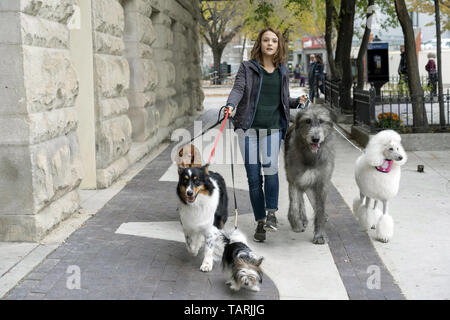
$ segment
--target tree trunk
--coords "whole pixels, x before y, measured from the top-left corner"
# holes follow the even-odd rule
[[[332,41],[333,27],[334,13],[334,9],[333,5],[332,0],[326,0],[326,23],[325,38],[327,55],[327,59],[329,64],[330,69],[330,78],[335,81],[336,71],[334,55]]]
[[[220,66],[221,62],[221,58],[223,53],[224,48],[223,48],[219,45],[214,47],[210,49],[212,49],[214,65],[214,70],[215,74],[214,75],[215,77],[214,84],[221,84],[222,75],[221,74]]]
[[[412,23],[404,0],[395,0],[395,6],[398,18],[402,28],[405,41],[405,49],[407,64],[408,86],[412,102],[413,116],[413,124],[415,132],[424,132],[428,131],[428,122],[423,99],[424,95],[420,80],[418,65],[416,54],[415,37]]]
[[[375,0],[368,0],[368,6],[366,16],[366,25],[364,33],[358,54],[357,61],[358,74],[357,77],[357,89],[364,89],[364,68],[365,70],[364,57],[366,56],[369,38],[370,38],[371,28],[371,22],[373,13],[373,7]]]
[[[352,78],[351,51],[354,22],[355,6],[355,0],[342,0],[339,17],[339,27],[335,59],[337,78],[341,80],[342,86],[342,90],[340,100],[340,105],[344,112],[351,112],[352,110],[351,92],[353,79]]]
[[[288,51],[289,41],[290,35],[290,31],[287,27],[287,30],[286,28],[282,34],[286,47],[286,54]]]
[[[244,59],[244,55],[246,43],[247,38],[245,34],[244,37],[244,38],[242,46],[241,55],[241,63],[242,63]]]
[[[445,126],[445,110],[443,98],[443,87],[442,78],[441,47],[441,42],[440,19],[440,15],[439,0],[434,0],[435,8],[436,31],[437,45],[437,61],[438,83],[438,97],[439,101],[440,123],[441,126]]]

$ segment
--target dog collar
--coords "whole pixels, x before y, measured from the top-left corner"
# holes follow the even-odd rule
[[[379,172],[388,173],[390,172],[392,165],[393,160],[389,160],[385,159],[382,164],[381,166],[375,166],[375,167]]]

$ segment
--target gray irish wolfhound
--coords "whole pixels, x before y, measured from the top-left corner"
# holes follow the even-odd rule
[[[334,167],[334,151],[331,144],[333,123],[330,113],[326,108],[313,104],[298,113],[293,124],[288,130],[285,142],[285,167],[289,188],[289,197],[290,201],[288,217],[291,227],[295,232],[304,232],[308,222],[306,214],[303,194],[306,193],[315,212],[313,244],[323,244],[327,242],[325,227],[327,216],[325,209],[327,190]]]

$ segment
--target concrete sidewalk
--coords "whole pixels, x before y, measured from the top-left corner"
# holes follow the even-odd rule
[[[80,215],[63,224],[41,243],[0,243],[0,297],[8,299],[403,299],[450,299],[450,237],[447,231],[450,226],[450,151],[408,152],[409,162],[404,166],[399,195],[392,201],[391,211],[396,227],[393,240],[386,244],[375,241],[372,230],[367,234],[361,231],[350,210],[353,199],[358,193],[353,174],[354,162],[360,153],[340,136],[335,135],[336,162],[327,204],[329,219],[327,230],[330,241],[326,246],[312,245],[312,226],[302,235],[292,232],[287,221],[288,195],[282,156],[280,160],[280,194],[279,209],[280,231],[268,234],[266,243],[254,243],[251,239],[255,226],[248,198],[248,188],[243,165],[236,165],[236,187],[238,192],[239,228],[248,236],[253,249],[266,258],[263,265],[266,274],[261,292],[256,294],[244,291],[233,293],[224,285],[225,277],[217,265],[210,274],[199,272],[200,257],[191,258],[186,253],[176,211],[177,200],[175,193],[177,175],[175,166],[170,163],[170,152],[174,144],[166,144],[136,165],[112,187],[105,190],[81,192],[84,210]],[[211,96],[206,89],[204,126],[216,122],[218,109],[225,103],[228,89],[213,90]],[[232,185],[229,165],[215,164],[214,159],[211,169],[224,175],[231,197]],[[381,288],[373,290],[367,285],[374,265],[380,273]],[[69,289],[69,281],[73,275],[73,265],[80,271],[81,289]],[[291,88],[291,96],[298,96],[305,88]],[[416,172],[417,164],[425,164],[425,173]],[[205,155],[211,147],[210,139],[205,149]],[[227,227],[232,228],[231,216]]]
[[[369,235],[372,240],[377,252],[401,289],[407,299],[450,299],[450,236],[448,232],[450,224],[450,151],[437,151],[420,151],[408,152],[408,162],[403,166],[399,192],[396,198],[390,202],[390,211],[395,223],[394,237],[389,243],[385,244],[375,240],[375,230],[370,230]],[[352,206],[353,199],[357,196],[358,190],[353,177],[354,160],[359,156],[359,152],[346,143],[338,143],[337,147],[335,169],[332,181],[343,197],[348,206]],[[420,163],[425,166],[424,174],[417,172],[417,167]]]

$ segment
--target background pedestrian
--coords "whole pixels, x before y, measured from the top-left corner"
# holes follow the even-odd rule
[[[398,82],[402,81],[406,83],[408,82],[408,71],[406,55],[405,49],[404,45],[400,45],[400,56],[401,56],[399,65],[398,69],[398,73],[400,77],[400,81]]]
[[[325,80],[324,73],[324,66],[322,58],[320,55],[316,56],[315,76],[317,80],[317,86],[321,93],[324,94],[325,94],[324,85]]]
[[[300,87],[301,80],[300,82],[301,78],[301,71],[299,63],[298,65],[297,63],[294,69],[294,79],[296,83],[298,82]]]
[[[306,76],[303,64],[299,64],[300,72],[300,85],[301,87],[305,87],[305,82]]]
[[[309,93],[309,97],[311,101],[313,101],[315,92],[315,72],[316,62],[315,55],[313,54],[310,55],[310,60],[308,73]]]
[[[431,89],[430,90],[430,94],[432,95],[436,95],[437,89],[436,82],[437,84],[437,71],[436,64],[434,60],[436,56],[435,55],[434,53],[430,52],[427,56],[429,60],[428,61],[425,67],[425,69],[428,73],[428,85]]]

